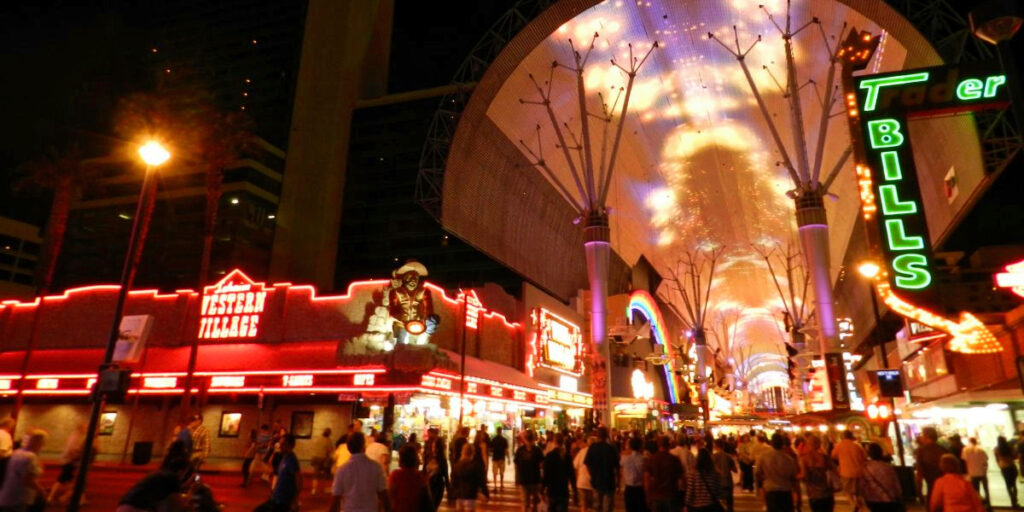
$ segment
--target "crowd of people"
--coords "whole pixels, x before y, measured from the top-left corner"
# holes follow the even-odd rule
[[[1024,452],[1001,436],[993,450],[985,450],[973,437],[964,444],[958,435],[940,439],[934,428],[924,428],[916,440],[914,482],[901,481],[890,450],[877,442],[862,442],[851,430],[822,434],[754,431],[711,439],[699,435],[628,432],[599,427],[588,432],[578,429],[540,435],[528,429],[509,436],[499,427],[490,435],[486,429],[459,428],[450,442],[435,428],[427,429],[423,440],[372,430],[366,433],[357,419],[335,440],[329,427],[313,440],[311,493],[330,492],[330,511],[435,512],[445,500],[458,511],[472,511],[505,486],[504,474],[511,465],[523,512],[565,512],[572,504],[584,512],[613,511],[616,495],[621,493],[626,512],[733,512],[735,492],[756,493],[767,512],[797,512],[806,498],[811,512],[833,512],[837,493],[847,496],[855,511],[902,512],[908,499],[919,498],[929,512],[983,512],[990,503],[988,475],[989,451],[1003,476],[1014,508],[1017,504],[1016,487]],[[158,471],[139,480],[120,500],[118,512],[161,510],[218,510],[211,493],[200,481],[199,472],[209,452],[209,436],[199,416],[192,416],[178,428]],[[85,442],[85,428],[77,428],[63,451],[60,478],[47,492],[40,483],[42,468],[38,455],[47,437],[43,430],[29,430],[18,448],[10,437],[11,422],[0,421],[0,510],[36,510],[67,497]],[[268,483],[269,498],[255,510],[262,512],[291,512],[299,509],[304,473],[294,452],[296,439],[276,422],[251,433],[242,465],[242,486],[249,486],[254,476]]]

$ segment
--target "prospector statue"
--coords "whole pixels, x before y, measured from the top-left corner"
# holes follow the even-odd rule
[[[434,313],[432,294],[424,285],[422,278],[427,276],[427,270],[424,265],[414,260],[410,260],[393,272],[392,286],[387,297],[388,309],[396,342],[400,344],[415,344],[419,345],[428,343],[430,337],[436,330],[441,319]]]

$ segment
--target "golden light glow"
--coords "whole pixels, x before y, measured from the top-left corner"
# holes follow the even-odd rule
[[[149,141],[139,147],[138,152],[142,160],[150,167],[156,167],[161,165],[167,161],[171,155],[159,142],[153,141]]]
[[[859,274],[868,279],[873,279],[880,273],[881,269],[877,263],[873,261],[866,261],[859,264],[857,268]]]

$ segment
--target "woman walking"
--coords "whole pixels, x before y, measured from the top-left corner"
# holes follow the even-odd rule
[[[451,476],[451,489],[455,499],[455,508],[457,512],[472,512],[476,510],[477,497],[482,489],[486,494],[486,475],[482,465],[474,460],[474,452],[478,450],[472,445],[467,443],[463,445],[460,460],[454,465]]]
[[[688,512],[719,512],[724,509],[721,503],[721,494],[711,455],[708,450],[701,448],[696,458],[696,471],[686,471],[685,504]]]
[[[871,443],[867,448],[868,460],[863,469],[860,487],[863,498],[871,512],[898,512],[903,510],[902,495],[902,488],[897,474],[891,463],[886,461],[886,457],[882,448],[878,443]]]
[[[822,451],[820,438],[812,435],[806,439],[806,448],[799,457],[800,470],[798,477],[804,484],[812,512],[832,512],[835,504],[833,489],[828,477],[830,471],[835,471],[832,461]]]
[[[929,512],[984,512],[984,507],[978,494],[970,483],[960,473],[960,461],[953,455],[948,453],[941,456],[939,466],[943,475],[935,481],[934,490],[930,493],[929,506]]]
[[[1013,508],[1018,508],[1018,493],[1016,481],[1018,474],[1018,470],[1015,463],[1015,456],[1013,448],[1011,447],[1004,436],[997,437],[997,444],[994,450],[995,459],[1003,477],[1011,502]]]

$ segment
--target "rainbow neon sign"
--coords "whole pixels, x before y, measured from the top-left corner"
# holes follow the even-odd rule
[[[647,291],[639,290],[631,293],[627,311],[627,316],[635,312],[641,313],[651,324],[656,344],[661,346],[664,352],[669,357],[669,363],[662,367],[669,389],[671,404],[680,403],[678,390],[673,371],[674,356],[671,345],[668,341],[671,339],[668,334],[664,320],[652,296]]]

